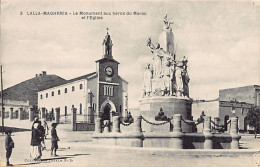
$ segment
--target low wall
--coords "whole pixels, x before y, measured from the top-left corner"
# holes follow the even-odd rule
[[[4,119],[4,126],[11,127],[20,128],[27,129],[31,129],[32,123],[29,119],[24,120],[14,119]],[[2,121],[0,121],[1,122],[0,124],[2,125]]]
[[[183,119],[182,119],[180,114],[175,114],[173,121],[173,128],[172,132],[157,132],[142,132],[142,116],[138,116],[135,120],[130,132],[121,132],[120,127],[121,122],[118,116],[114,118],[113,127],[112,132],[110,132],[110,127],[105,127],[103,130],[101,120],[100,118],[96,119],[95,132],[92,137],[93,137],[93,141],[97,144],[115,145],[131,147],[150,147],[181,149],[239,149],[239,141],[241,137],[238,133],[238,126],[237,117],[231,118],[230,127],[230,133],[211,133],[211,123],[212,125],[211,117],[205,117],[202,133],[183,133],[181,127]]]
[[[115,145],[131,147],[140,147],[161,148],[175,148],[173,143],[171,142],[174,142],[175,137],[173,133],[163,133],[153,132],[140,134],[126,133],[115,133],[111,132],[113,133],[106,133],[94,134],[93,137],[95,139],[95,143],[98,144],[111,145]],[[204,149],[205,135],[202,133],[185,133],[187,134],[183,134],[182,140],[183,144],[183,149]],[[213,134],[212,139],[213,145],[213,149],[231,149],[231,145],[232,139],[231,135],[223,133],[224,134]]]

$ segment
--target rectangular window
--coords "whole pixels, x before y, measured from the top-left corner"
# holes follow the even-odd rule
[[[113,86],[105,85],[104,86],[104,95],[107,96],[113,96]]]

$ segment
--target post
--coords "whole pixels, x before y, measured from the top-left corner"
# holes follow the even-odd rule
[[[29,111],[29,120],[32,122],[34,119],[33,108],[30,108]]]
[[[101,118],[96,118],[95,121],[95,133],[102,133],[101,122]]]
[[[213,147],[213,143],[212,138],[213,136],[211,132],[211,117],[209,116],[205,116],[204,119],[204,124],[203,133],[205,137],[204,145],[204,149],[212,149]]]
[[[55,123],[59,123],[60,117],[60,108],[56,108],[55,111]],[[41,112],[44,113],[44,111]],[[75,107],[75,109],[76,109],[76,108]],[[42,115],[43,115],[43,114],[42,113]]]
[[[142,132],[142,126],[141,128],[142,124],[141,126],[142,119],[142,115],[141,117],[140,115],[136,117],[135,123],[134,132]]]
[[[239,149],[239,141],[241,137],[238,133],[238,117],[233,117],[229,120],[231,120],[231,124],[230,133],[232,139],[231,144],[231,149]]]
[[[72,130],[74,131],[78,130],[76,128],[76,111],[77,109],[76,108],[72,108]]]
[[[23,112],[23,108],[19,108],[18,113],[19,117],[18,115],[19,118],[17,119],[21,120],[24,118],[22,118]]]
[[[136,116],[134,122],[134,126],[133,133],[131,135],[134,137],[131,140],[131,146],[134,147],[143,147],[143,139],[142,124],[141,125],[142,120],[142,116],[141,115],[137,115],[139,116]]]
[[[182,115],[180,114],[175,114],[174,117],[173,121],[174,126],[171,141],[170,139],[170,144],[172,148],[177,149],[183,149],[183,136],[184,136],[182,132],[181,123]]]
[[[215,133],[219,133],[219,129],[220,119],[219,117],[214,117],[214,121],[215,125],[214,124],[215,129],[214,127],[215,130]]]
[[[4,108],[3,93],[3,79],[2,72],[3,74],[2,66],[1,64],[1,73],[0,71],[1,75],[1,98],[2,96],[1,101],[1,106],[2,110],[1,113],[2,111],[1,117],[2,115],[1,119],[2,117],[2,129],[1,127],[3,135],[4,133]]]
[[[121,133],[120,132],[120,117],[118,116],[114,116],[113,121],[113,132]]]

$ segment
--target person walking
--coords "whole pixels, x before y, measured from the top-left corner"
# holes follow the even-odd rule
[[[59,139],[57,135],[56,126],[57,128],[58,123],[52,123],[51,126],[52,126],[51,133],[51,143],[52,141],[51,150],[51,156],[58,156],[56,153],[56,152],[58,148],[58,143]]]
[[[45,130],[41,123],[41,122],[40,120],[39,124],[38,128],[37,128],[39,132],[41,144],[40,145],[40,149],[42,150],[46,149],[45,142],[44,137],[45,139]]]
[[[31,157],[35,160],[40,160],[42,155],[41,150],[40,143],[41,145],[40,134],[38,129],[39,123],[38,124],[37,122],[33,124],[31,138],[31,146],[30,157]]]
[[[12,131],[10,130],[8,130],[4,133],[6,133],[5,143],[6,153],[6,166],[12,166],[14,165],[10,164],[9,160],[11,156],[12,152],[12,150],[14,147],[14,143],[11,137],[11,135]]]
[[[44,119],[42,123],[43,126],[45,130],[44,138],[46,139],[46,138],[49,133],[48,134],[49,128],[45,118]]]

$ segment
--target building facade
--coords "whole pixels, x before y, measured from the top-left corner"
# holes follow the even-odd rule
[[[121,78],[118,74],[118,67],[119,63],[113,59],[112,52],[112,41],[110,35],[107,33],[103,43],[104,50],[104,54],[102,58],[96,61],[96,72],[90,73],[86,75],[76,78],[70,80],[66,83],[49,89],[43,90],[38,92],[38,107],[41,109],[43,117],[47,113],[52,113],[59,110],[61,121],[63,118],[70,120],[71,112],[72,108],[77,108],[77,121],[79,120],[90,123],[94,123],[94,119],[97,117],[100,117],[105,120],[110,120],[113,114],[120,115],[124,116],[127,109],[128,108],[127,95],[128,82]]]
[[[230,117],[237,116],[238,118],[238,122],[239,130],[242,131],[247,131],[249,127],[248,125],[247,118],[247,114],[252,107],[255,106],[260,106],[260,85],[251,85],[247,86],[241,87],[227,89],[223,89],[219,91],[219,117],[221,120],[222,124],[226,125]]]
[[[251,86],[246,86],[242,87],[225,89],[219,90],[219,96],[218,100],[211,101],[207,101],[193,102],[192,107],[193,115],[193,119],[196,120],[200,115],[203,110],[206,116],[211,116],[213,120],[214,117],[219,117],[220,119],[220,124],[224,126],[227,131],[228,127],[228,123],[230,119],[230,118],[235,116],[238,117],[238,127],[240,131],[248,131],[249,127],[247,119],[247,115],[250,110],[251,110],[253,106],[260,106],[260,86],[258,85],[249,85]]]

